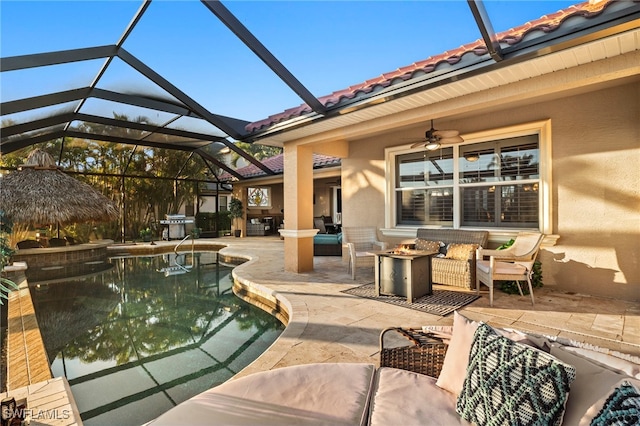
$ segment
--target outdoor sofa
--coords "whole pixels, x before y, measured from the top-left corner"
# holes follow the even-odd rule
[[[476,249],[481,248],[487,248],[489,233],[485,231],[477,231],[450,229],[436,229],[418,228],[415,248],[419,250],[440,251],[440,255],[432,257],[431,266],[432,283],[458,287],[469,290],[474,288],[476,280]]]
[[[332,234],[323,234],[319,233],[314,236],[314,256],[342,256],[342,233]]]
[[[640,366],[638,358],[597,348],[507,329],[494,329],[485,324],[471,321],[455,312],[453,327],[431,327],[415,329],[386,329],[381,335],[380,366],[362,363],[334,363],[298,365],[257,373],[227,382],[185,401],[148,424],[156,426],[180,424],[282,425],[287,424],[312,425],[432,425],[545,424],[588,425],[596,417],[602,421],[621,415],[627,416],[628,424],[640,421],[639,406]],[[399,339],[410,344],[398,344]]]

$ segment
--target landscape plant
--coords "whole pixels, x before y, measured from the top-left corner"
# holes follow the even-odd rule
[[[9,264],[13,251],[9,243],[9,237],[12,231],[12,222],[7,218],[2,210],[0,210],[0,305],[3,304],[2,299],[8,299],[8,295],[10,291],[19,289],[18,287],[14,282],[3,276],[4,272],[4,267]]]

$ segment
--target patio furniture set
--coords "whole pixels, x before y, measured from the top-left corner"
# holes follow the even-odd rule
[[[349,271],[355,281],[357,267],[372,264],[374,268],[376,294],[392,294],[406,296],[409,303],[432,292],[432,284],[452,286],[467,290],[475,289],[479,295],[480,283],[484,283],[489,289],[490,305],[493,306],[494,281],[515,281],[522,296],[521,281],[527,283],[532,305],[534,300],[531,278],[534,263],[545,235],[538,232],[520,232],[512,246],[504,250],[490,250],[485,248],[488,242],[489,233],[485,231],[477,231],[446,229],[418,229],[415,244],[387,250],[388,244],[378,240],[375,227],[345,227],[343,232],[349,255]]]
[[[546,425],[635,424],[640,420],[640,360],[635,357],[573,342],[507,329],[495,329],[485,324],[472,321],[455,312],[453,327],[390,328],[380,334],[380,366],[364,363],[334,363],[298,365],[257,373],[227,382],[185,401],[148,424],[156,426],[179,424],[297,424],[402,425],[406,424],[437,425],[542,424]]]

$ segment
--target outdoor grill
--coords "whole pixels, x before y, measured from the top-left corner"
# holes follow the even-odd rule
[[[193,219],[186,219],[186,216],[182,214],[165,214],[165,220],[161,220],[160,223],[162,225],[166,225],[168,230],[167,235],[167,240],[176,239],[181,239],[185,237],[185,224],[190,223],[194,223]]]

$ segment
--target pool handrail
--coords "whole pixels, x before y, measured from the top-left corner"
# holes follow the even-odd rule
[[[187,235],[174,247],[174,251],[177,256],[178,254],[178,250],[179,246],[183,244],[186,240],[190,238],[192,239],[191,251],[193,254],[194,250],[194,240],[192,236],[191,234]]]

